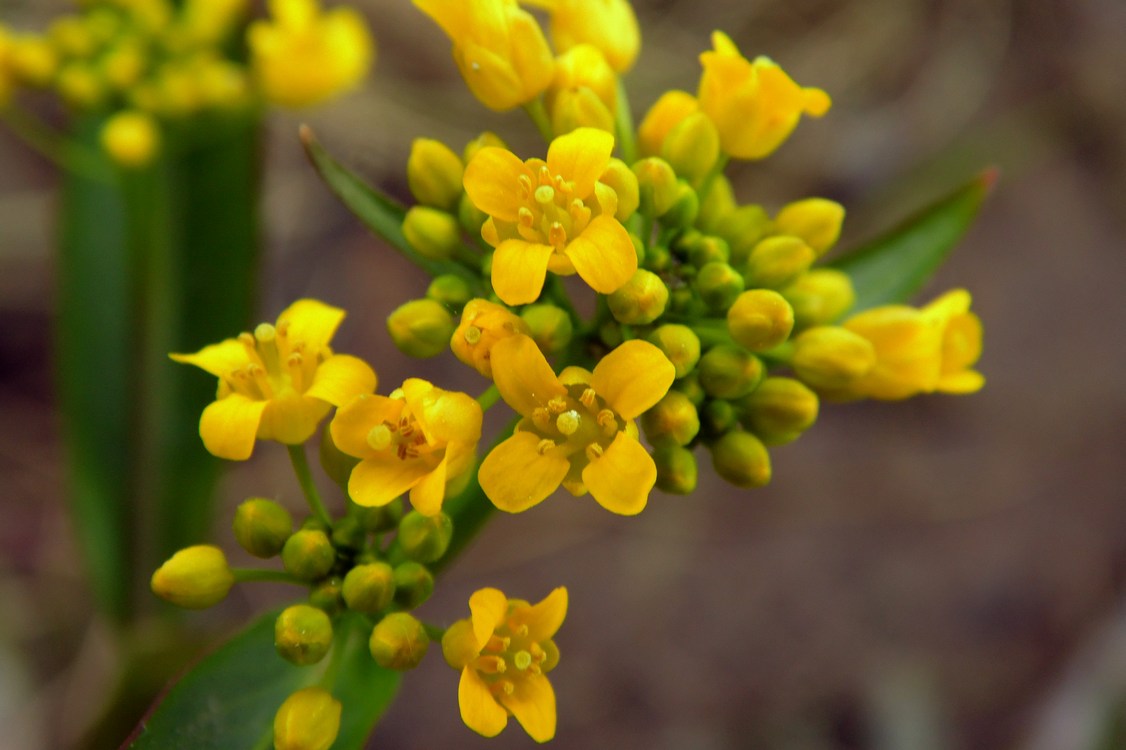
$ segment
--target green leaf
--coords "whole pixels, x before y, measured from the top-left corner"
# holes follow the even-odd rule
[[[857,299],[854,312],[880,305],[903,302],[917,292],[934,273],[971,225],[997,178],[997,170],[989,169],[885,234],[828,265],[848,273],[854,284]]]
[[[272,748],[272,723],[278,707],[294,690],[320,683],[343,704],[340,733],[333,750],[361,750],[375,723],[394,697],[402,675],[379,667],[367,652],[367,638],[371,627],[363,617],[350,615],[337,619],[334,652],[316,667],[298,667],[284,660],[274,652],[274,622],[279,612],[271,612],[202,660],[172,687],[135,731],[125,746],[131,750],[228,750],[232,748]]]

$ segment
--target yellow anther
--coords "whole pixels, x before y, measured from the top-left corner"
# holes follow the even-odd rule
[[[521,206],[518,211],[518,222],[520,226],[527,228],[532,228],[534,223],[535,218],[533,212],[525,206]]]
[[[521,650],[516,653],[513,658],[513,661],[518,670],[525,671],[533,662],[532,656],[527,650]]]
[[[547,429],[551,423],[551,415],[547,409],[543,407],[536,407],[532,413],[532,421],[539,429]]]
[[[594,406],[596,401],[597,395],[593,388],[586,388],[580,396],[580,402],[588,408],[592,409]]]
[[[585,454],[589,461],[595,461],[603,455],[604,451],[601,445],[592,442],[585,447]]]
[[[256,349],[257,341],[253,335],[244,331],[238,337],[239,342],[252,353],[256,353]]]
[[[511,695],[514,693],[515,689],[514,683],[510,680],[501,680],[496,684],[502,692],[506,695]]]
[[[547,407],[551,414],[559,415],[568,409],[568,405],[566,399],[562,397],[554,397],[548,402]]]
[[[507,670],[507,665],[502,657],[493,655],[484,655],[477,658],[476,666],[479,671],[488,674],[502,674]]]
[[[597,421],[604,433],[608,436],[615,435],[618,429],[617,419],[613,411],[609,409],[602,409],[597,416]]]
[[[557,222],[553,222],[549,228],[548,237],[548,243],[557,248],[565,247],[567,243],[567,234],[565,229],[561,223]]]
[[[542,455],[546,454],[550,450],[556,447],[556,443],[549,439],[542,439],[537,446],[537,452]]]
[[[552,186],[556,183],[554,179],[545,163],[538,169],[538,176],[540,185]]]
[[[482,334],[482,330],[474,326],[468,326],[465,330],[463,336],[467,343],[471,345],[475,345],[480,341]]]
[[[555,196],[555,191],[550,185],[542,185],[536,188],[534,195],[536,202],[542,206],[545,206],[553,203]]]
[[[565,436],[569,436],[575,433],[578,429],[581,423],[581,418],[578,412],[574,410],[569,410],[557,416],[555,424],[559,432]]]
[[[537,663],[543,661],[546,657],[546,653],[538,643],[533,642],[529,647],[529,650],[533,658]]]
[[[521,196],[525,198],[529,197],[532,193],[533,188],[531,178],[525,174],[520,174],[518,180],[520,186]]]
[[[526,624],[522,624],[517,628],[515,630],[515,635],[518,637],[524,638],[528,636],[529,632],[529,628]]]
[[[390,428],[385,424],[381,424],[372,428],[369,432],[366,439],[368,444],[373,450],[380,451],[386,450],[391,446],[392,440],[392,434]]]
[[[304,358],[300,352],[295,352],[290,354],[286,361],[288,369],[292,387],[299,392],[304,391]]]
[[[490,636],[490,637],[484,648],[485,651],[496,652],[502,652],[507,651],[512,640],[508,637],[501,637],[494,634]]]

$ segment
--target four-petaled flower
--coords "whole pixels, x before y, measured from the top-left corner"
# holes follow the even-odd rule
[[[568,367],[557,377],[533,340],[518,334],[495,343],[492,354],[494,381],[504,400],[523,417],[512,436],[494,448],[481,464],[478,476],[481,487],[498,508],[512,513],[526,510],[549,496],[560,484],[576,496],[588,491],[600,505],[615,513],[632,516],[644,508],[656,479],[655,462],[639,442],[635,419],[665,396],[675,377],[675,367],[656,346],[640,340],[627,341],[605,356],[591,372],[578,367]]]
[[[482,410],[477,401],[464,393],[445,391],[424,380],[411,378],[389,396],[361,395],[341,407],[330,425],[333,442],[344,452],[362,460],[351,471],[348,490],[353,501],[362,506],[382,506],[409,490],[411,502],[415,509],[426,515],[434,515],[440,512],[448,483],[456,479],[472,466],[481,432]]]
[[[559,651],[552,639],[566,616],[568,601],[567,589],[559,587],[534,606],[523,600],[509,599],[499,590],[492,588],[479,589],[469,599],[471,618],[457,621],[446,632],[442,640],[443,653],[450,666],[461,671],[458,695],[461,716],[468,727],[487,737],[496,736],[506,725],[511,714],[535,741],[543,743],[553,738],[556,727],[556,705],[554,692],[546,674],[558,664]]]
[[[264,322],[253,331],[204,348],[193,354],[170,354],[172,360],[196,366],[219,378],[217,400],[204,409],[200,422],[200,433],[207,450],[221,458],[243,461],[251,456],[256,437],[293,445],[307,441],[332,406],[339,406],[357,395],[374,391],[377,376],[367,364],[353,356],[334,354],[328,345],[346,312],[312,299],[301,299],[289,306],[279,317],[275,326]]]
[[[491,217],[482,228],[482,237],[496,249],[492,261],[492,283],[497,296],[511,306],[535,301],[542,290],[548,269],[563,276],[576,273],[596,291],[608,295],[624,285],[638,269],[637,254],[627,231],[615,217],[619,198],[613,189],[599,180],[610,162],[615,139],[609,133],[591,128],[581,128],[555,139],[549,147],[546,161],[538,159],[523,161],[506,149],[491,147],[481,149],[467,165],[463,184],[472,203]]]

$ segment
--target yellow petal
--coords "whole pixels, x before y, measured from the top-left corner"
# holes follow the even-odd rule
[[[965,370],[942,376],[939,381],[936,390],[943,393],[960,394],[970,394],[978,391],[985,385],[985,378],[981,373],[971,370]]]
[[[605,170],[609,163],[614,144],[614,137],[607,132],[593,128],[578,128],[570,133],[553,140],[548,150],[547,161],[550,172],[554,175],[561,175],[563,179],[574,184],[574,197],[585,200],[593,190],[595,183]]]
[[[251,456],[262,415],[268,402],[251,400],[240,394],[232,394],[211,404],[205,408],[200,420],[200,434],[207,450],[217,457],[232,460],[246,460]]]
[[[438,24],[451,40],[458,40],[466,34],[470,27],[469,12],[473,5],[462,0],[413,0],[413,4]]]
[[[555,635],[565,618],[568,607],[568,593],[566,587],[558,587],[540,602],[532,606],[520,609],[513,613],[512,618],[515,627],[521,625],[527,625],[529,632],[528,638],[535,643],[550,639]]]
[[[494,290],[498,297],[509,305],[521,305],[533,302],[539,297],[545,281],[549,260],[554,252],[552,246],[531,243],[518,239],[511,239],[501,242],[494,252],[491,273],[491,279]]]
[[[368,442],[368,435],[372,428],[385,422],[393,424],[397,423],[403,407],[403,401],[378,395],[361,394],[339,408],[330,426],[333,441],[337,447],[347,454],[360,458],[372,456],[375,452]]]
[[[566,475],[571,463],[556,449],[541,455],[538,449],[540,438],[531,432],[518,432],[495,447],[482,462],[478,475],[480,486],[497,508],[509,512],[521,512],[536,505],[555,491]]]
[[[375,389],[377,382],[375,373],[367,363],[351,355],[333,355],[318,366],[314,375],[313,383],[305,393],[307,397],[317,398],[338,407],[342,405],[358,395],[372,393]]]
[[[235,339],[228,339],[217,344],[208,345],[194,354],[169,354],[170,358],[177,362],[196,366],[217,377],[224,377],[232,371],[247,365],[250,361],[246,347],[240,342]]]
[[[509,56],[472,41],[467,41],[463,44],[455,47],[453,51],[454,59],[469,89],[477,99],[494,111],[504,111],[514,108],[528,99],[519,73],[513,66],[513,61]]]
[[[285,396],[268,400],[267,405],[262,414],[258,430],[258,438],[274,440],[289,445],[296,445],[307,441],[316,431],[318,424],[331,409],[329,404],[321,400],[291,393]]]
[[[496,629],[503,621],[508,609],[508,599],[500,590],[491,587],[481,589],[473,593],[469,600],[474,636],[477,640],[479,650],[483,648]]]
[[[303,342],[306,347],[307,356],[313,356],[330,342],[345,315],[345,311],[313,299],[302,299],[293,303],[280,314],[277,323],[279,328],[288,323],[288,336],[291,342]]]
[[[393,452],[377,454],[361,461],[351,472],[348,489],[351,499],[357,504],[368,507],[385,505],[409,490],[427,474],[430,469],[420,460],[400,460]]]
[[[479,150],[469,162],[464,173],[463,184],[472,203],[481,211],[503,221],[515,222],[521,202],[519,190],[519,176],[528,172],[523,162],[508,150],[495,147],[486,147]]]
[[[831,108],[831,98],[826,92],[820,89],[812,87],[807,87],[802,89],[802,95],[804,106],[804,113],[814,117],[822,117]]]
[[[556,703],[554,691],[548,679],[541,674],[524,673],[521,677],[513,680],[515,688],[512,694],[501,693],[500,701],[513,715],[533,740],[542,743],[550,740],[555,736],[556,726]]]
[[[498,704],[482,679],[470,666],[466,666],[462,671],[458,692],[458,699],[462,719],[469,728],[486,737],[494,737],[502,731],[507,724],[507,711]]]
[[[552,398],[566,395],[567,391],[558,379],[533,339],[521,333],[500,340],[493,345],[492,356],[494,381],[502,397],[519,414],[530,417],[535,409],[546,405]]]
[[[591,384],[596,393],[603,398],[610,407],[626,420],[632,420],[651,407],[664,397],[675,378],[675,368],[665,355],[655,346],[642,340],[631,340],[620,345],[604,357],[594,368]]]
[[[436,516],[441,510],[445,493],[447,477],[447,461],[444,456],[437,466],[410,489],[410,500],[414,509],[425,516]]]
[[[573,264],[580,277],[597,292],[607,295],[616,291],[632,278],[638,267],[636,251],[626,229],[613,216],[601,215],[591,221],[581,234],[569,243],[563,251]]]
[[[447,628],[441,639],[441,645],[444,658],[450,666],[456,669],[462,669],[480,654],[481,648],[477,642],[470,619],[463,619],[455,622]]]
[[[590,462],[581,474],[588,491],[601,506],[614,513],[625,515],[635,515],[645,508],[650,492],[655,483],[657,474],[654,462],[645,449],[636,439],[619,432],[610,446],[600,457]]]

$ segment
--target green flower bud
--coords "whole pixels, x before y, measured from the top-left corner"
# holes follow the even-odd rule
[[[435,301],[447,308],[454,309],[461,309],[473,297],[473,293],[467,281],[461,277],[451,274],[446,274],[435,277],[428,287],[426,297]]]
[[[204,609],[215,605],[224,599],[234,583],[234,577],[228,566],[224,553],[217,547],[209,545],[197,545],[180,550],[153,573],[150,584],[153,592],[164,600],[181,607],[191,609]]]
[[[355,566],[344,577],[342,593],[348,609],[370,615],[378,614],[390,604],[395,594],[395,586],[392,567],[382,561]]]
[[[361,506],[349,501],[349,513],[355,516],[364,530],[368,532],[380,533],[388,531],[397,527],[403,516],[403,503],[401,498],[396,498],[386,505],[382,506]]]
[[[678,180],[673,201],[668,210],[661,216],[661,224],[668,227],[684,228],[691,227],[697,218],[699,207],[699,200],[696,192],[685,180]]]
[[[340,549],[357,551],[363,548],[366,542],[366,531],[361,525],[359,519],[353,516],[347,516],[335,522],[332,528],[330,537],[334,546]]]
[[[453,526],[451,518],[443,512],[433,516],[426,516],[414,510],[405,515],[399,525],[397,540],[408,559],[423,563],[431,563],[440,559],[448,547],[453,534]]]
[[[675,382],[674,387],[677,391],[684,393],[692,403],[698,407],[703,404],[707,396],[699,381],[699,377],[697,372],[693,371],[692,373],[685,377],[679,379]]]
[[[265,559],[279,554],[288,538],[293,531],[293,519],[289,512],[276,502],[263,498],[251,498],[239,505],[234,516],[233,527],[235,536],[240,546],[253,556]]]
[[[721,344],[712,348],[702,356],[697,368],[700,384],[705,392],[711,397],[724,399],[735,399],[750,393],[763,378],[764,368],[760,360],[744,348],[732,345]]]
[[[275,716],[273,727],[275,750],[329,750],[335,741],[339,732],[342,704],[326,690],[320,687],[308,687],[292,693],[283,703]]]
[[[741,423],[756,434],[769,446],[791,442],[815,422],[819,412],[819,399],[815,393],[798,380],[784,377],[767,377],[756,390],[741,400],[739,406]]]
[[[717,234],[723,220],[737,208],[732,187],[726,176],[719,174],[710,181],[707,192],[701,195],[700,209],[697,220],[697,227],[706,234]]]
[[[651,157],[637,161],[631,168],[637,178],[639,189],[639,210],[645,216],[651,218],[660,217],[671,208],[677,197],[677,177],[671,166],[665,160],[655,157]]]
[[[855,302],[855,292],[849,275],[836,269],[824,268],[815,268],[802,275],[790,285],[781,290],[782,295],[789,301],[794,311],[795,327],[801,329],[834,323],[850,309]]]
[[[701,268],[708,263],[715,262],[728,263],[730,256],[730,248],[726,240],[713,235],[705,235],[698,232],[691,232],[677,242],[677,249],[684,253],[691,264],[697,268]]]
[[[730,431],[737,423],[737,411],[731,402],[718,399],[711,399],[706,401],[700,411],[702,429],[706,437],[710,439],[721,437]]]
[[[321,438],[318,451],[320,463],[326,474],[339,486],[346,489],[353,469],[359,463],[360,459],[345,453],[337,447],[332,437],[329,419],[321,430]]]
[[[656,488],[671,494],[686,495],[691,494],[697,486],[698,468],[694,454],[689,450],[670,441],[662,441],[655,446],[653,457],[657,470]]]
[[[434,589],[434,578],[431,572],[422,564],[412,561],[408,561],[398,565],[394,569],[393,576],[395,588],[394,602],[401,607],[408,610],[416,608],[429,599]]]
[[[403,235],[414,250],[424,257],[433,260],[449,260],[461,245],[461,226],[457,217],[444,211],[424,206],[414,206],[408,210],[404,218],[402,227]]]
[[[458,221],[460,225],[470,236],[475,238],[480,236],[481,229],[485,221],[489,218],[488,215],[476,207],[468,196],[468,194],[463,194],[458,204]]]
[[[556,93],[554,97],[549,98],[550,117],[552,130],[557,136],[569,133],[580,127],[588,127],[612,132],[614,127],[614,116],[608,107],[591,88],[583,86],[567,88]]]
[[[836,202],[821,198],[809,198],[786,205],[778,214],[774,221],[775,231],[779,234],[791,235],[801,238],[815,253],[818,258],[834,245],[839,236],[845,213],[844,208]]]
[[[719,158],[720,152],[719,136],[715,126],[707,116],[700,111],[689,115],[670,130],[662,145],[662,156],[672,166],[676,173],[693,184],[699,184],[712,170]]]
[[[407,355],[420,358],[429,358],[442,353],[446,348],[455,329],[454,321],[448,310],[439,303],[431,299],[411,300],[392,312],[387,321],[387,328],[396,346]]]
[[[719,222],[713,233],[727,240],[730,246],[732,265],[740,266],[745,263],[755,245],[764,237],[771,227],[770,219],[762,207],[758,205],[745,205],[737,208],[725,215]]]
[[[655,443],[659,438],[666,437],[681,445],[687,445],[696,435],[700,428],[700,422],[696,407],[684,394],[671,389],[661,400],[642,415],[642,426],[649,441]]]
[[[462,159],[465,164],[468,164],[480,149],[488,147],[502,148],[506,149],[507,145],[499,136],[490,131],[484,131],[474,139],[467,143],[463,151]]]
[[[644,269],[639,269],[627,283],[607,297],[608,305],[615,319],[622,323],[639,325],[651,323],[665,311],[669,295],[668,287],[657,275]]]
[[[309,601],[311,605],[324,611],[331,616],[342,610],[345,605],[343,598],[343,581],[338,575],[323,580],[310,591]]]
[[[464,171],[464,165],[456,153],[443,143],[432,139],[419,138],[414,140],[407,165],[408,184],[412,194],[419,203],[434,208],[451,211],[456,207],[463,192],[462,180]]]
[[[294,664],[301,666],[315,664],[323,658],[332,646],[333,638],[333,630],[330,618],[324,611],[316,607],[304,604],[288,606],[275,620],[275,647],[280,656]]]
[[[284,568],[295,577],[305,581],[314,581],[327,575],[335,564],[336,552],[326,532],[316,529],[302,529],[289,537],[282,550],[282,560]]]
[[[752,250],[745,265],[745,270],[747,283],[756,287],[779,288],[790,283],[807,271],[815,258],[813,250],[800,238],[782,235],[769,237],[759,242]]]
[[[728,482],[738,487],[747,488],[764,486],[769,483],[771,476],[771,467],[770,458],[766,448],[758,438],[748,432],[738,431],[730,431],[711,446],[713,465],[717,473]]]
[[[799,378],[814,388],[829,390],[845,388],[852,382],[866,374],[876,365],[876,351],[867,339],[845,328],[836,326],[818,326],[805,331],[795,338],[791,365]]]
[[[644,267],[652,271],[659,272],[668,270],[672,264],[672,255],[667,247],[659,245],[654,245],[646,248],[644,255]]]
[[[599,339],[605,347],[612,349],[624,342],[620,325],[613,321],[607,321],[600,326],[599,331]]]
[[[395,612],[387,615],[374,627],[369,642],[369,646],[372,657],[383,668],[403,671],[417,667],[427,652],[430,640],[421,622],[407,612]]]
[[[691,328],[678,324],[666,324],[658,327],[649,334],[647,340],[660,349],[674,366],[676,378],[682,378],[694,369],[700,357],[701,347],[699,338]]]
[[[733,339],[741,345],[752,351],[764,351],[775,347],[786,341],[792,331],[794,322],[792,309],[787,301],[775,291],[762,289],[754,289],[741,293],[727,312],[727,327]]]
[[[711,311],[719,313],[727,311],[744,290],[745,284],[743,277],[736,270],[726,263],[717,261],[706,264],[700,268],[695,280],[696,289],[703,301]]]
[[[532,338],[545,355],[550,355],[563,350],[571,341],[573,334],[573,323],[566,311],[552,304],[542,303],[527,306],[521,311],[520,316],[528,326]]]
[[[639,186],[637,177],[627,164],[616,158],[611,158],[607,168],[598,180],[613,189],[617,196],[618,202],[614,217],[623,222],[638,210],[640,203]]]

